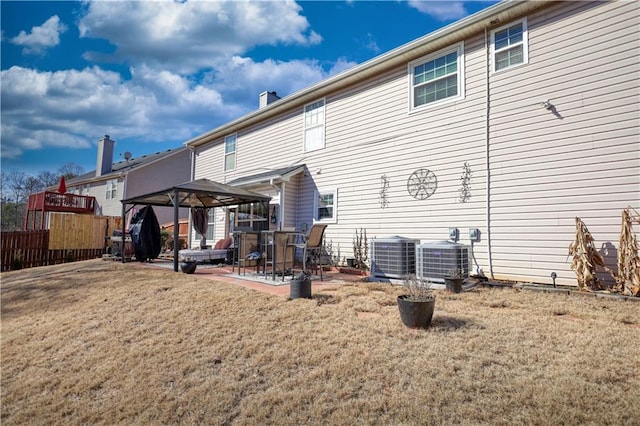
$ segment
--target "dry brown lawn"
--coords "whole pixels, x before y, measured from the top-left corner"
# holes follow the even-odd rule
[[[338,424],[640,424],[640,303],[510,289],[479,289],[457,295],[436,291],[437,303],[432,326],[427,330],[410,330],[401,325],[395,299],[402,289],[386,284],[362,283],[331,287],[315,292],[313,300],[289,300],[233,285],[165,270],[96,260],[5,273],[1,274],[1,424],[28,424]]]

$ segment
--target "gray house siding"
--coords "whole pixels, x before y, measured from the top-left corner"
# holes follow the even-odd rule
[[[142,168],[132,170],[128,173],[126,186],[126,198],[129,198],[159,190],[171,187],[174,185],[190,181],[190,170],[189,166],[190,154],[189,150],[183,150],[159,160]],[[153,207],[154,211],[160,224],[173,223],[173,209],[166,207]],[[179,218],[189,217],[188,209],[180,209]]]
[[[447,239],[449,226],[460,228],[461,242],[469,245],[468,228],[479,228],[482,239],[472,247],[481,271],[499,278],[551,283],[550,272],[557,272],[559,284],[576,285],[566,254],[574,233],[574,216],[583,218],[599,243],[609,249],[617,243],[621,209],[629,205],[639,208],[640,188],[638,50],[638,2],[562,2],[527,15],[529,63],[495,73],[491,72],[490,29],[465,36],[464,43],[464,98],[411,112],[409,104],[408,64],[424,54],[404,54],[405,63],[341,90],[309,100],[325,99],[325,149],[303,153],[304,127],[303,106],[292,108],[277,117],[238,131],[235,171],[223,173],[224,135],[196,149],[195,176],[222,181],[291,165],[306,164],[308,173],[298,175],[285,185],[283,227],[309,228],[313,221],[314,190],[337,190],[337,221],[328,226],[326,237],[343,256],[350,256],[355,228],[366,228],[369,238],[400,235],[427,242]],[[407,190],[407,178],[417,169],[429,169],[438,177],[435,194],[424,200],[414,199]],[[469,196],[463,203],[460,199],[465,162],[470,170]],[[388,180],[385,206],[381,205],[382,176]],[[546,110],[541,103],[550,99],[556,111]],[[216,238],[223,238],[224,230],[217,229]]]
[[[100,180],[81,185],[87,190],[81,194],[95,197],[97,205],[96,212],[97,215],[113,216],[120,216],[122,207],[120,201],[122,197],[124,189],[124,179],[117,176],[111,176],[110,179]],[[106,199],[106,182],[113,179],[117,179],[116,197],[114,198]],[[69,189],[76,193],[80,193],[79,187],[74,187]]]

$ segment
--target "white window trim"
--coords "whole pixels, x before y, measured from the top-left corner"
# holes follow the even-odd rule
[[[237,159],[238,143],[238,139],[237,132],[229,135],[225,136],[223,143],[223,170],[225,173],[235,171],[237,167]],[[228,138],[235,137],[235,150],[231,153],[232,152],[226,153],[226,143]],[[228,155],[234,153],[234,167],[229,169],[226,168],[226,160]]]
[[[444,104],[461,100],[465,98],[465,66],[464,43],[463,41],[410,62],[408,65],[408,82],[409,100],[408,109],[409,113],[417,112],[437,106],[440,106]],[[457,75],[458,95],[418,106],[414,108],[414,68],[421,64],[432,60],[438,57],[446,55],[457,50],[458,58],[458,71]]]
[[[109,200],[110,199],[115,199],[117,198],[117,194],[118,180],[116,179],[111,179],[106,181],[105,195],[105,199]],[[115,190],[115,194],[111,194],[114,192]]]
[[[491,73],[499,73],[516,68],[517,67],[528,64],[528,32],[527,17],[509,23],[491,31],[491,43],[490,47],[491,57]],[[518,23],[522,23],[523,33],[523,39],[522,43],[523,47],[523,62],[521,63],[509,66],[500,70],[496,70],[496,62],[495,58],[496,54],[495,45],[495,34],[498,32],[518,24]],[[511,45],[501,50],[506,50],[517,45]]]
[[[321,98],[309,103],[305,104],[302,111],[303,127],[303,152],[311,152],[326,148],[326,119],[327,105],[326,98]],[[322,146],[318,148],[307,150],[306,138],[307,129],[306,124],[306,107],[321,101],[323,102],[323,109],[324,109],[322,125],[323,129],[323,137]]]
[[[215,239],[215,229],[216,213],[215,215],[216,209],[214,208],[210,208],[208,216],[207,231],[205,236],[207,240],[207,242],[212,241]],[[211,237],[213,238],[207,238],[209,237],[210,229],[211,231]]]
[[[314,202],[313,219],[313,223],[326,223],[333,224],[337,223],[338,209],[338,191],[335,187],[334,189],[319,189],[314,191]],[[334,202],[333,207],[333,218],[318,220],[318,201],[319,195],[332,193]]]

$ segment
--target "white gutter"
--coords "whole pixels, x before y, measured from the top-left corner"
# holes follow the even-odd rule
[[[407,63],[415,59],[469,37],[490,27],[495,26],[522,16],[532,11],[545,6],[554,0],[535,0],[531,1],[515,0],[506,0],[495,5],[463,19],[347,70],[283,98],[231,122],[189,140],[183,143],[188,146],[197,147],[216,140],[227,134],[233,133],[305,104],[334,92],[379,75],[389,70]]]

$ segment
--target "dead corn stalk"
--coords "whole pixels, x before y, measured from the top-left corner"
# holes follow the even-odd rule
[[[587,227],[581,219],[576,217],[576,227],[575,240],[569,245],[569,255],[573,256],[573,260],[570,268],[576,273],[577,277],[578,285],[581,290],[586,290],[603,289],[596,275],[596,265],[604,267],[604,261],[602,257],[595,247],[593,238]]]
[[[640,296],[640,263],[639,246],[633,228],[634,221],[640,224],[640,214],[630,207],[622,211],[622,225],[619,240],[618,261],[617,290],[626,295]],[[632,209],[635,214],[630,213]]]

